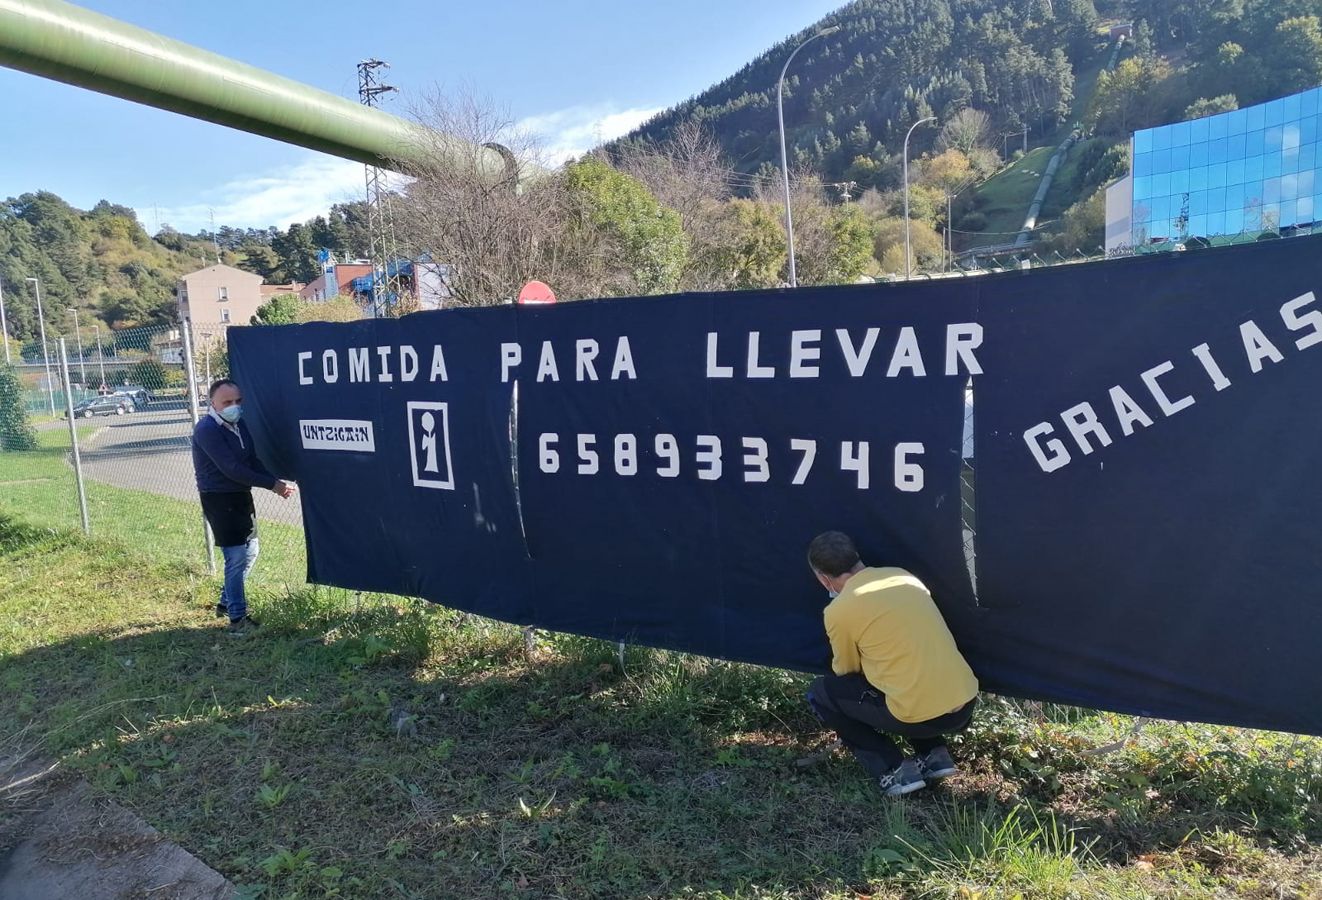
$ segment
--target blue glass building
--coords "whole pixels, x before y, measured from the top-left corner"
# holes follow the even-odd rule
[[[1107,189],[1107,250],[1127,244],[1135,248],[1164,249],[1191,239],[1272,233],[1286,235],[1322,232],[1322,153],[1319,149],[1319,120],[1322,110],[1321,87],[1252,107],[1136,132],[1132,139],[1132,174]]]

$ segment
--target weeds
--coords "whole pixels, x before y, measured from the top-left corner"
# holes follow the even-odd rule
[[[181,569],[145,563],[123,547],[0,517],[0,735],[20,735],[131,807],[240,885],[240,896],[429,896],[509,896],[734,898],[1211,896],[1262,893],[1258,884],[1307,897],[1322,860],[1311,844],[1322,836],[1322,752],[1315,741],[1234,729],[1152,723],[1119,751],[1100,757],[1084,752],[1130,731],[1127,718],[989,698],[955,748],[967,774],[900,802],[886,802],[842,753],[808,769],[792,764],[824,742],[802,700],[806,676],[630,647],[621,672],[612,643],[549,633],[529,660],[520,629],[404,599],[320,588],[254,593],[265,634],[241,645],[219,640],[206,590],[191,591]]]

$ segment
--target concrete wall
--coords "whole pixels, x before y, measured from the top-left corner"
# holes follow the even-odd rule
[[[1106,206],[1105,249],[1109,253],[1135,245],[1132,220],[1133,208],[1133,176],[1127,175],[1108,187],[1106,193]]]

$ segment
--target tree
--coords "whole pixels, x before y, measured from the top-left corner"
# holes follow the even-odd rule
[[[1046,247],[1064,255],[1080,252],[1086,255],[1094,255],[1103,249],[1105,242],[1105,189],[1094,192],[1091,196],[1072,205],[1062,216],[1062,230],[1047,242]]]
[[[516,296],[521,286],[534,278],[552,285],[561,297],[587,296],[572,271],[583,249],[566,247],[567,193],[561,177],[530,178],[516,190],[517,171],[529,172],[541,157],[535,139],[516,130],[508,113],[473,95],[433,93],[425,98],[417,115],[428,128],[419,133],[407,174],[413,177],[396,207],[402,227],[439,262],[453,266],[458,275],[450,284],[455,303],[466,306],[500,304]],[[494,152],[484,147],[495,143],[509,149],[508,169],[493,168]]]
[[[1135,57],[1123,60],[1112,72],[1103,72],[1099,77],[1093,98],[1089,117],[1099,133],[1117,135],[1126,134],[1151,123],[1159,109],[1160,95],[1156,89],[1170,73],[1168,64],[1157,58],[1142,59]]]
[[[1237,98],[1232,94],[1226,94],[1211,98],[1200,98],[1188,107],[1184,113],[1184,120],[1189,121],[1225,112],[1235,111],[1239,108]]]
[[[568,167],[564,175],[571,210],[570,231],[574,245],[599,249],[587,262],[595,269],[604,292],[615,295],[664,293],[676,290],[687,259],[689,242],[676,211],[661,205],[640,181],[613,168],[602,159],[588,157]]]
[[[150,390],[159,390],[167,385],[168,371],[160,361],[153,359],[144,359],[132,365],[127,371],[127,383],[141,386]]]
[[[314,303],[302,303],[299,307],[296,321],[300,323],[313,322],[344,322],[357,321],[364,318],[364,312],[360,306],[348,297],[339,296],[330,300]]]
[[[991,118],[986,112],[972,108],[963,108],[943,124],[937,140],[937,149],[942,150],[954,149],[967,156],[971,156],[975,149],[986,147],[991,137]]]
[[[287,293],[274,295],[257,309],[256,313],[251,319],[250,325],[282,325],[296,323],[299,319],[301,300],[297,294]]]
[[[735,199],[722,204],[711,246],[711,267],[715,276],[710,287],[717,289],[740,289],[774,287],[779,283],[781,270],[786,264],[786,242],[783,228],[773,208],[767,204],[747,199]]]
[[[844,283],[854,282],[873,265],[873,228],[866,214],[854,204],[846,204],[835,209],[831,217],[832,244],[828,261],[828,276],[833,281]]]
[[[36,433],[29,421],[23,390],[17,375],[11,366],[0,366],[0,451],[21,451],[37,449]]]
[[[1316,15],[1290,17],[1280,22],[1275,31],[1270,64],[1273,75],[1275,93],[1289,93],[1301,91],[1322,83],[1322,20]]]
[[[905,257],[904,250],[905,238],[903,217],[888,217],[878,222],[875,229],[874,252],[884,274],[902,274],[905,270]],[[910,221],[911,268],[915,271],[938,268],[943,252],[943,245],[940,237],[930,224],[924,221]]]

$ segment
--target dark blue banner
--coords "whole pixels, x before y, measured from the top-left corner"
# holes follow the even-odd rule
[[[231,359],[258,442],[272,469],[301,483],[312,582],[410,595],[514,622],[770,665],[821,670],[828,655],[820,616],[826,597],[805,566],[806,542],[832,527],[853,533],[868,563],[905,566],[927,581],[986,689],[1153,715],[1322,732],[1322,710],[1308,704],[1322,680],[1305,661],[1320,618],[1310,600],[1322,563],[1310,516],[1320,500],[1305,464],[1322,440],[1309,389],[1322,384],[1317,263],[1322,240],[1301,238],[1246,247],[924,283],[697,295],[421,313],[398,320],[231,330]],[[966,554],[966,529],[977,530],[976,568]],[[977,449],[966,430],[967,409],[975,411]]]

